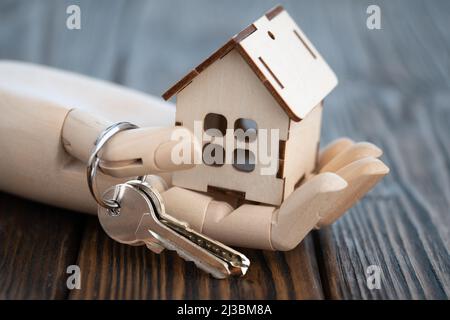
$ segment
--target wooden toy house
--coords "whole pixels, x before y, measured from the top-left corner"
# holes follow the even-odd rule
[[[242,129],[250,133],[238,151],[234,145],[227,148],[226,141],[222,146],[225,156],[233,158],[233,163],[218,164],[204,163],[190,170],[175,172],[173,176],[173,185],[202,192],[221,190],[235,193],[245,199],[266,204],[279,205],[288,197],[304,178],[314,171],[316,165],[319,143],[323,100],[337,84],[336,76],[311,43],[284,9],[280,6],[273,9],[234,37],[162,95],[167,100],[176,94],[176,125],[181,125],[193,131],[195,121],[202,121],[202,130],[215,129],[227,138],[238,139],[234,134],[235,130]],[[276,152],[276,170],[270,174],[261,174],[261,169],[267,166],[258,155],[252,154],[251,149],[261,138],[262,129],[278,129],[278,141],[276,146],[270,145],[271,151]],[[244,165],[237,164],[238,154],[243,155],[246,161]],[[214,137],[211,142],[203,142],[204,148],[208,148],[208,144],[214,144]],[[272,141],[269,134],[267,141]]]

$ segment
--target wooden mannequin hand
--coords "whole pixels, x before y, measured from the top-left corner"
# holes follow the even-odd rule
[[[317,170],[317,174],[309,176],[278,208],[262,205],[244,204],[236,208],[227,203],[199,193],[175,187],[162,193],[169,213],[200,231],[227,244],[285,251],[292,249],[313,229],[328,225],[335,221],[377,183],[389,170],[385,164],[377,158],[382,155],[382,151],[373,144],[364,142],[356,143],[344,137],[333,142],[320,153]],[[143,128],[124,131],[111,138],[100,155],[102,161],[100,165],[103,172],[114,177],[129,177],[135,175],[155,174],[190,168],[193,164],[175,165],[171,159],[172,147],[180,142],[170,138],[174,128]],[[62,137],[65,148],[70,154],[83,161],[87,161],[96,138],[110,124],[84,111],[72,110],[65,120]],[[201,152],[198,142],[192,137],[188,141],[193,152]]]
[[[102,175],[99,180],[101,191],[118,181],[110,177],[128,177],[144,174],[170,172],[192,166],[171,164],[169,154],[174,142],[169,142],[174,120],[174,108],[158,99],[116,86],[81,76],[40,66],[4,61],[0,64],[0,147],[0,189],[26,198],[74,210],[95,214],[98,208],[88,189],[86,179],[86,163],[98,135],[110,124],[120,121],[127,121],[137,124],[141,128],[122,132],[114,136],[99,155],[102,160],[101,169],[107,175]],[[378,158],[382,153],[380,149],[369,143],[354,143],[348,139],[339,139],[324,149],[320,155],[317,175],[310,177],[286,199],[279,208],[264,205],[244,204],[238,207],[234,205],[197,192],[175,187],[163,192],[167,211],[180,220],[188,222],[193,228],[229,245],[276,250],[288,250],[294,248],[312,229],[331,224],[378,182],[389,170]],[[192,155],[200,150],[194,143]]]
[[[162,194],[165,200],[167,212],[179,219],[188,222],[194,229],[226,244],[233,246],[285,251],[295,248],[311,230],[331,224],[373,187],[390,170],[379,158],[383,152],[373,144],[363,142],[355,143],[349,139],[344,138],[335,141],[321,151],[320,155],[317,174],[310,177],[300,186],[283,202],[279,208],[260,204],[245,203],[237,207],[230,201],[221,201],[211,195],[207,195],[176,187],[171,188]]]
[[[331,224],[336,220],[378,182],[389,170],[379,158],[383,152],[373,144],[363,142],[357,143],[345,138],[337,140],[323,150],[320,155],[316,174],[312,175],[283,202],[279,208],[261,205],[243,204],[235,209],[226,202],[213,200],[213,198],[199,193],[175,187],[162,193],[168,213],[183,221],[188,222],[193,228],[227,244],[277,250],[292,250],[313,229]],[[144,128],[124,131],[111,138],[100,155],[102,172],[115,177],[129,177],[135,175],[155,174],[180,169],[188,169],[194,165],[177,165],[172,162],[171,154],[172,148],[180,142],[170,138],[174,128]],[[83,111],[72,110],[65,120],[62,137],[65,148],[70,154],[83,161],[87,161],[96,138],[109,124]],[[188,141],[193,152],[201,152],[198,142],[192,137]]]

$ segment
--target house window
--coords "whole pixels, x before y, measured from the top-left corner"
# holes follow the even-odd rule
[[[239,141],[252,142],[256,139],[257,135],[257,125],[255,121],[250,119],[240,118],[235,121],[234,126],[234,134],[235,136]]]
[[[214,113],[208,113],[205,117],[203,127],[205,132],[212,136],[225,136],[227,127],[227,121],[225,117],[223,115]]]
[[[233,166],[236,170],[244,172],[250,172],[254,171],[255,167],[255,156],[253,152],[247,149],[235,149],[233,153]]]
[[[223,147],[217,144],[209,143],[208,143],[204,145],[202,155],[203,153],[203,163],[209,166],[220,167],[225,163],[225,151]]]

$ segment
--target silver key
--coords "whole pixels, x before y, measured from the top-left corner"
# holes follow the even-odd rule
[[[139,181],[129,181],[128,184],[132,185],[145,193],[151,203],[153,208],[144,214],[136,231],[136,239],[146,242],[149,239],[157,239],[161,245],[170,250],[174,250],[183,258],[188,261],[192,261],[201,269],[209,273],[217,278],[225,278],[229,276],[244,276],[248,269],[250,264],[249,258],[237,251],[223,244],[197,232],[190,228],[187,224],[172,217],[165,212],[164,204],[158,191],[145,182]]]
[[[126,244],[135,245],[145,244],[148,248],[156,253],[160,253],[165,248],[176,251],[180,256],[189,261],[193,261],[198,267],[218,278],[224,278],[231,275],[238,276],[244,275],[248,269],[250,262],[244,255],[191,229],[186,223],[181,222],[166,214],[163,202],[157,190],[141,180],[135,180],[109,188],[103,195],[104,199],[113,200],[120,206],[114,211],[99,207],[98,214],[101,225],[107,234],[116,241]]]

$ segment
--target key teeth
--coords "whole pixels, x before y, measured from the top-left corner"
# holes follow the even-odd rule
[[[200,261],[192,259],[191,257],[181,250],[173,249],[178,255],[186,261],[189,262],[193,262],[196,266],[198,268],[218,279],[223,279],[227,278],[227,275],[225,275],[219,272],[215,272],[213,269],[209,268],[200,262]]]
[[[183,259],[188,262],[192,262],[200,269],[218,279],[224,279],[230,276],[230,274],[225,274],[222,272],[214,270],[216,269],[211,268],[197,260],[193,259],[190,255],[180,249],[169,241],[162,241],[162,245],[168,250],[176,252]]]
[[[199,261],[191,258],[191,256],[185,253],[185,252],[178,249],[174,246],[169,243],[166,242],[166,248],[172,251],[174,251],[183,259],[188,262],[193,262],[196,266],[198,268],[207,273],[212,275],[215,278],[220,279],[224,279],[228,277],[228,275],[224,275],[223,273],[215,271],[214,269],[209,268],[205,265],[203,264]]]
[[[209,267],[198,260],[193,259],[191,256],[174,245],[169,241],[164,241],[164,247],[169,250],[177,253],[183,259],[188,262],[193,262],[198,268],[207,273],[212,275],[215,279],[224,279],[230,277],[231,275],[236,276],[244,276],[248,270],[249,264],[244,269],[240,268],[239,272],[234,273],[230,271],[226,274]]]

